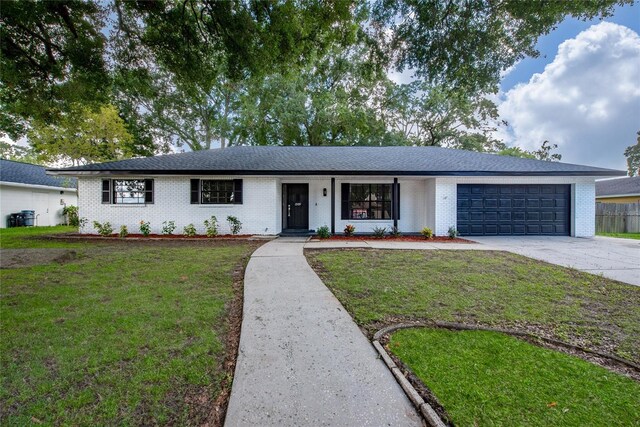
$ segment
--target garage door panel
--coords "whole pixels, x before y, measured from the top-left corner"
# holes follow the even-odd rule
[[[570,198],[570,185],[504,185],[460,184],[458,188],[458,223],[457,228],[461,235],[568,235],[570,230],[569,202]]]

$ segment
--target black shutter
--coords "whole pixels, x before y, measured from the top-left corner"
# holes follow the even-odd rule
[[[191,182],[190,186],[191,192],[191,204],[199,204],[200,202],[200,179],[191,179],[190,182]]]
[[[350,183],[341,183],[341,220],[349,220],[349,203],[350,187]]]
[[[103,179],[102,182],[102,202],[103,204],[107,204],[111,203],[111,180],[107,179]]]
[[[152,179],[145,179],[145,203],[153,204],[154,202],[154,180]]]
[[[241,179],[235,179],[233,180],[234,184],[234,204],[243,204],[243,180]]]

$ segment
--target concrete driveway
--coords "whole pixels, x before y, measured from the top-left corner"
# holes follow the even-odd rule
[[[601,274],[605,277],[627,283],[640,286],[640,241],[636,240],[604,237],[597,237],[590,239],[581,238],[532,236],[514,237],[500,236],[502,237],[475,237],[469,239],[499,250],[504,250],[551,263],[573,268],[593,274]]]

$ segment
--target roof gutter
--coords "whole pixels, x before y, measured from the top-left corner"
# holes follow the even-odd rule
[[[57,169],[47,169],[46,174],[53,175],[84,176],[116,176],[129,175],[133,176],[152,175],[231,175],[280,176],[303,175],[326,176],[344,175],[355,176],[587,176],[591,177],[610,176],[624,176],[626,172],[614,170],[574,171],[531,171],[515,172],[499,171],[495,172],[479,171],[347,171],[337,170],[301,171],[295,170],[277,171],[243,170],[216,170],[210,169],[188,170],[170,170],[154,169],[132,170],[128,169],[118,170],[79,170]]]
[[[596,193],[596,199],[613,198],[635,197],[640,197],[640,193],[632,193],[628,194],[624,194],[608,195],[597,195]]]
[[[51,186],[35,184],[20,183],[5,181],[0,181],[0,185],[7,186],[17,187],[21,188],[40,189],[55,191],[64,191],[77,192],[77,188],[71,187],[63,187]]]

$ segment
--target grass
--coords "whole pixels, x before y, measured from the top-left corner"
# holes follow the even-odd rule
[[[594,349],[615,354],[636,362],[640,362],[640,287],[628,285],[605,278],[503,252],[475,251],[326,250],[322,251],[307,251],[308,258],[328,286],[360,325],[372,332],[387,323],[405,319],[449,321],[509,327],[545,335]]]
[[[432,329],[410,329],[396,332],[391,337],[389,347],[434,393],[445,408],[452,421],[459,426],[494,425],[514,426],[518,425],[539,426],[553,425],[582,426],[630,426],[640,424],[640,384],[628,378],[613,373],[577,358],[536,346],[503,334],[480,331],[455,331]]]
[[[225,338],[229,325],[229,305],[234,296],[233,273],[255,247],[246,242],[214,243],[169,242],[163,243],[121,242],[114,240],[97,247],[85,242],[78,258],[66,263],[50,263],[21,268],[1,270],[0,366],[3,372],[0,387],[0,425],[23,425],[37,423],[53,425],[113,425],[202,424],[210,413],[225,376],[222,365],[225,354]],[[40,240],[35,236],[48,231],[43,229],[22,229],[24,235],[15,230],[2,230],[0,238],[3,247],[19,248],[76,247],[63,241]],[[59,227],[53,231],[67,231]]]
[[[598,236],[612,237],[616,238],[620,238],[631,239],[640,240],[640,233],[597,233]]]
[[[5,249],[28,248],[66,248],[83,246],[79,243],[72,244],[56,239],[48,239],[45,237],[54,234],[77,232],[77,227],[65,226],[52,226],[50,227],[21,227],[0,229],[0,248]]]

